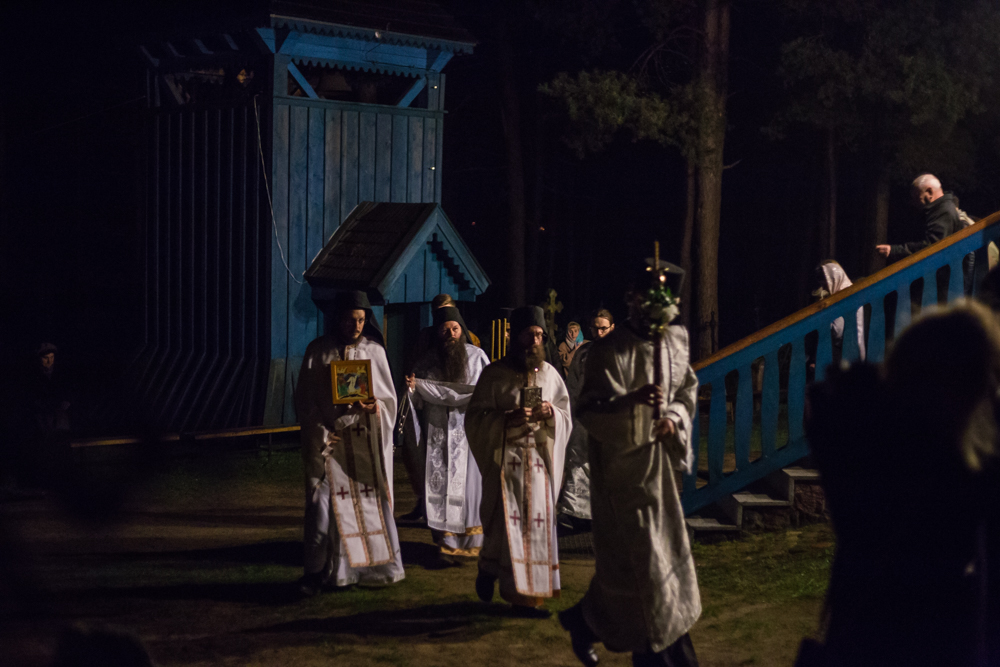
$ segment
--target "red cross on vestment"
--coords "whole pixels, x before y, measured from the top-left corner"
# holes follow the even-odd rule
[[[544,519],[543,519],[541,514],[539,513],[538,512],[537,518],[533,520],[539,528],[544,523]]]
[[[517,460],[511,460],[510,465],[514,470],[516,473],[517,468],[520,464],[521,463]]]
[[[366,499],[369,497],[369,493],[373,492],[376,490],[372,487],[368,487],[367,485],[363,485],[363,487],[360,491],[361,493],[365,495]]]
[[[521,518],[518,514],[516,510],[515,511],[511,517],[510,517],[513,522],[517,525]]]
[[[351,495],[343,488],[345,487],[341,487],[339,493],[338,491],[335,495],[339,496],[342,501],[346,496]]]
[[[544,464],[540,461],[542,460],[536,460],[534,466],[540,473],[544,468]]]

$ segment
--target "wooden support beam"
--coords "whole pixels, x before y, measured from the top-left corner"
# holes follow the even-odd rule
[[[431,50],[427,50],[427,69],[436,72],[441,72],[446,64],[449,62],[453,55],[453,53],[447,51]]]
[[[427,81],[425,77],[418,77],[410,88],[397,104],[398,107],[409,107],[419,93],[425,88]]]
[[[286,56],[278,54],[273,56],[273,94],[282,97],[287,97],[288,93],[288,79],[290,59]]]
[[[158,68],[160,61],[159,59],[154,57],[145,47],[140,45],[139,49],[153,68]]]
[[[295,64],[291,62],[289,62],[287,67],[288,71],[310,99],[319,99],[318,95]]]
[[[184,105],[185,101],[180,91],[179,87],[175,83],[172,75],[164,75],[162,79],[178,105]]]
[[[275,31],[276,35],[275,47],[277,53],[289,54],[290,55],[295,53],[297,45],[303,34],[296,31],[289,31],[286,29],[279,29]]]

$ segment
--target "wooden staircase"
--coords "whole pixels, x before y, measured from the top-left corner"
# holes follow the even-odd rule
[[[815,382],[821,382],[832,360],[831,324],[840,317],[844,320],[842,359],[851,363],[860,359],[857,332],[859,308],[871,312],[865,335],[868,362],[880,363],[889,344],[920,310],[964,297],[963,257],[975,252],[973,297],[988,269],[988,244],[1000,241],[1000,211],[925,249],[855,283],[852,287],[814,304],[722,350],[694,365],[703,393],[692,425],[695,459],[693,471],[683,477],[681,498],[690,532],[700,539],[796,523],[805,517],[821,517],[825,511],[818,473],[804,463],[810,453],[804,430],[807,377],[806,336],[816,336]]]
[[[785,528],[798,525],[807,521],[822,520],[826,518],[825,500],[820,483],[820,476],[817,470],[799,466],[790,466],[779,470],[753,484],[748,489],[724,497],[714,505],[686,518],[690,539],[706,542],[738,536],[745,532]]]

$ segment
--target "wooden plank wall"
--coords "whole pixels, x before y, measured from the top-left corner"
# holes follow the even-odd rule
[[[128,374],[134,397],[152,427],[173,431],[235,427],[261,423],[269,346],[267,313],[269,272],[266,263],[271,229],[261,175],[253,106],[218,109],[152,111],[147,121],[146,198],[143,232],[145,247],[145,345]]]
[[[271,370],[265,424],[294,423],[293,391],[304,351],[309,342],[323,332],[323,323],[302,275],[329,237],[360,201],[439,202],[442,170],[440,144],[444,112],[373,105],[349,104],[318,100],[275,98],[273,115],[272,188],[276,233],[272,239],[271,284]]]

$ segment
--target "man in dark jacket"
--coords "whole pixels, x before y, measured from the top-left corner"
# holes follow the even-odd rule
[[[928,246],[939,241],[962,228],[952,193],[944,193],[940,182],[933,174],[922,174],[914,180],[912,186],[915,199],[922,205],[925,221],[925,234],[924,239],[896,245],[876,245],[876,251],[883,257],[895,261],[919,251]]]

